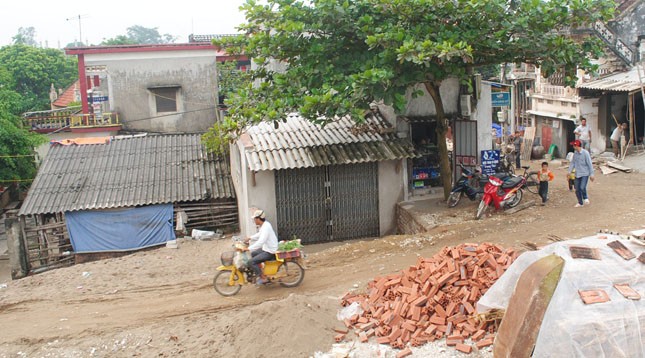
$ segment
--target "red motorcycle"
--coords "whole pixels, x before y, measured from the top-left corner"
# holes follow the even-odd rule
[[[522,188],[526,186],[529,173],[527,171],[528,167],[523,167],[525,170],[524,175],[520,176],[514,176],[504,181],[494,176],[489,176],[488,181],[484,187],[484,194],[481,200],[476,213],[476,219],[481,219],[491,203],[494,205],[496,210],[515,207],[521,202],[523,195]]]

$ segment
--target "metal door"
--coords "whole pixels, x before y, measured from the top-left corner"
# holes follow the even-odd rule
[[[329,167],[331,218],[331,232],[330,240],[341,239],[349,239],[365,237],[374,237],[379,235],[378,170],[377,162],[351,165],[338,165]]]
[[[292,170],[278,170],[275,174],[275,188],[277,216],[277,233],[280,240],[291,240],[294,235],[305,243],[312,243],[324,241],[328,235],[326,231],[327,213],[326,201],[327,195],[325,186],[326,178],[326,169],[322,167],[309,168]]]
[[[453,158],[455,158],[452,164],[453,172],[453,180],[457,180],[462,170],[456,165],[461,163],[467,167],[473,167],[477,165],[479,156],[477,150],[477,121],[455,120],[453,123]]]
[[[365,164],[342,165],[292,170],[278,170],[275,175],[276,185],[277,229],[280,240],[291,239],[294,235],[305,243],[314,243],[363,237],[379,236],[378,185],[378,163],[367,163]]]

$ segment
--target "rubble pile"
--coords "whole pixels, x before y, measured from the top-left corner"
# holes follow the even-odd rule
[[[390,345],[401,350],[397,356],[403,357],[411,353],[408,345],[419,346],[445,337],[447,346],[453,346],[461,352],[470,353],[474,346],[465,343],[469,337],[479,349],[493,344],[495,326],[484,320],[478,319],[474,307],[476,302],[505,271],[517,257],[517,253],[512,249],[505,249],[491,243],[463,244],[454,247],[445,247],[438,253],[430,258],[419,257],[416,264],[398,273],[377,277],[368,283],[367,293],[348,293],[342,298],[341,305],[346,306],[354,304],[360,305],[363,311],[343,320],[346,328],[336,329],[335,341],[342,342],[351,328],[361,341],[366,342],[373,336],[378,343]]]

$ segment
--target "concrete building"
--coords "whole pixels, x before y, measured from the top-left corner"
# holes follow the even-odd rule
[[[217,61],[227,57],[224,53],[219,53],[211,43],[106,46],[65,49],[68,55],[78,55],[79,77],[81,81],[82,112],[89,117],[100,121],[104,112],[118,113],[123,131],[133,132],[182,133],[197,133],[204,132],[214,123],[217,116],[218,93],[217,88]]]
[[[416,155],[410,139],[398,137],[393,126],[377,112],[366,116],[366,126],[357,126],[350,118],[342,118],[321,128],[295,114],[290,116],[276,128],[272,124],[262,123],[249,128],[231,149],[231,172],[238,202],[241,235],[247,236],[256,232],[251,216],[254,210],[261,207],[267,214],[267,219],[272,223],[280,240],[287,240],[296,237],[306,243],[379,236],[395,232],[396,227],[395,216],[396,204],[403,199],[407,181],[406,159]]]

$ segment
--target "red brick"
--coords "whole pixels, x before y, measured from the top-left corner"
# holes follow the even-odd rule
[[[472,352],[472,346],[460,343],[455,346],[456,350],[463,352],[468,354]]]
[[[430,323],[432,323],[436,325],[445,325],[446,323],[446,322],[445,318],[438,316],[434,315],[429,319]]]
[[[361,332],[359,335],[359,340],[364,343],[368,341],[368,338],[365,332]]]
[[[487,339],[480,340],[480,341],[476,343],[477,348],[479,349],[489,346],[493,344],[493,339],[491,338],[485,338]]]
[[[333,330],[337,333],[342,334],[346,334],[348,333],[348,329],[346,328],[336,328]]]
[[[412,354],[412,352],[410,348],[406,348],[400,351],[396,354],[396,358],[401,358],[406,357]]]
[[[388,336],[380,336],[382,337],[377,337],[376,341],[380,344],[387,344],[391,341],[390,340]]]
[[[335,342],[339,343],[339,342],[343,341],[346,335],[344,334],[339,334],[334,337]]]
[[[481,339],[485,335],[486,331],[482,330],[478,330],[471,336],[472,340],[477,341]]]

